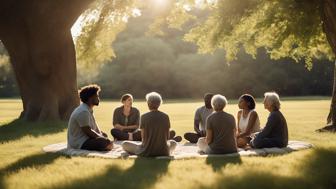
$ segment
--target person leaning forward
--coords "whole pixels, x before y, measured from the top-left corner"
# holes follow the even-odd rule
[[[110,151],[113,147],[113,143],[108,138],[107,134],[101,131],[96,122],[93,112],[93,107],[98,106],[100,101],[99,97],[100,87],[97,85],[91,85],[81,88],[79,94],[80,98],[82,102],[72,113],[69,120],[68,124],[67,141],[68,141],[67,146],[68,148],[101,151]]]

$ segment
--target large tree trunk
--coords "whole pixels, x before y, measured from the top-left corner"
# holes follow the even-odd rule
[[[79,100],[77,92],[76,67],[75,49],[70,30],[73,24],[81,13],[90,2],[90,0],[74,0],[70,1],[60,0],[56,1],[52,0],[32,0],[28,1],[22,0],[10,0],[2,2],[0,10],[0,38],[8,51],[16,77],[23,103],[23,110],[20,117],[26,120],[35,121],[67,119],[74,108],[79,104]]]
[[[46,30],[39,30],[33,29],[34,32],[16,30],[11,33],[16,33],[14,37],[7,37],[3,38],[3,42],[6,47],[11,58],[11,63],[15,72],[23,103],[23,111],[20,118],[33,121],[38,120],[63,119],[68,118],[69,114],[73,109],[79,103],[78,99],[76,79],[76,68],[75,51],[70,31],[60,31],[46,32]]]
[[[336,1],[334,0],[322,0],[323,3],[321,7],[321,16],[323,23],[323,29],[327,37],[327,39],[336,57]],[[318,130],[319,131],[330,131],[335,132],[336,130],[336,61],[335,63],[334,72],[332,97],[329,115],[328,114],[327,121],[327,126]]]

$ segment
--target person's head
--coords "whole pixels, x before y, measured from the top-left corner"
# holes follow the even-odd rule
[[[132,105],[133,100],[133,96],[130,94],[126,94],[122,95],[121,99],[121,103],[125,106],[131,107]]]
[[[79,95],[82,102],[90,106],[99,105],[99,101],[100,101],[99,97],[99,93],[101,89],[100,88],[99,86],[95,84],[93,84],[86,86],[82,87],[79,91]]]
[[[217,94],[212,97],[211,102],[212,108],[216,111],[222,111],[224,109],[228,102],[227,101],[226,97],[222,95],[218,94]]]
[[[255,101],[254,97],[252,95],[248,94],[246,94],[242,95],[239,99],[238,106],[240,109],[246,109],[250,110],[255,109],[256,104]]]
[[[160,94],[156,92],[151,92],[146,95],[146,99],[148,106],[150,110],[157,110],[162,103],[162,98]]]
[[[278,94],[274,92],[266,92],[264,95],[264,105],[265,109],[269,110],[271,113],[271,111],[275,111],[280,109],[280,99]]]
[[[207,109],[211,109],[212,108],[211,104],[211,100],[214,95],[215,94],[210,93],[206,93],[204,96],[204,100],[205,106]]]

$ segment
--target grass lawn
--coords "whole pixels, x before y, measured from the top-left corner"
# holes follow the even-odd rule
[[[70,157],[54,154],[46,154],[41,151],[42,147],[48,144],[66,141],[66,123],[62,122],[54,123],[27,123],[15,120],[18,116],[22,105],[20,101],[15,99],[0,100],[0,188],[98,188],[182,188],[186,189],[205,188],[235,188],[239,189],[250,188],[277,188],[281,189],[290,188],[327,188],[336,189],[336,134],[314,132],[314,130],[324,126],[330,102],[328,98],[290,98],[282,102],[282,110],[288,122],[290,139],[309,141],[315,145],[314,149],[297,152],[279,156],[255,157],[194,159],[169,161],[165,160],[144,159],[130,160],[121,160],[80,157]],[[201,101],[169,101],[161,106],[161,110],[169,114],[172,127],[180,135],[192,129],[194,110],[201,105]],[[104,101],[95,110],[96,119],[101,129],[108,133],[111,128],[111,122],[113,109],[121,104],[118,102]],[[259,101],[257,109],[263,126],[267,118],[268,112],[263,109],[263,105]],[[137,101],[133,104],[140,109],[141,113],[147,112],[146,103]],[[235,115],[238,110],[237,105],[232,102],[225,110]]]

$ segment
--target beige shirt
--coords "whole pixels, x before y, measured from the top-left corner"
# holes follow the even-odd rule
[[[69,120],[68,124],[68,128],[67,137],[68,145],[67,143],[68,148],[80,149],[83,144],[89,137],[82,131],[81,127],[88,126],[93,130],[97,132],[97,133],[101,133],[96,123],[93,113],[92,109],[90,109],[88,105],[84,103],[83,103],[75,109],[72,113]]]

